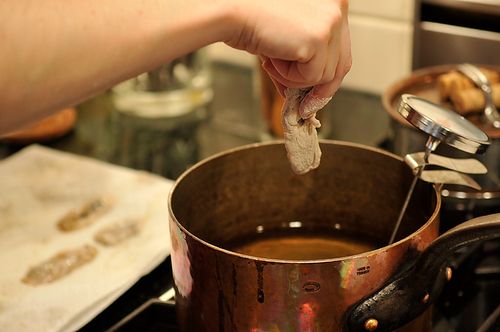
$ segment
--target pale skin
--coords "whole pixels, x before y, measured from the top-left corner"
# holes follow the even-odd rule
[[[297,88],[314,87],[303,103],[307,103],[310,97],[328,98],[335,93],[351,65],[350,40],[347,19],[347,0],[181,0],[88,0],[84,1],[50,0],[9,0],[0,2],[0,134],[19,129],[65,107],[77,104],[121,82],[204,46],[221,41],[232,47],[258,55],[262,60],[264,68],[269,74],[281,94],[286,87]]]

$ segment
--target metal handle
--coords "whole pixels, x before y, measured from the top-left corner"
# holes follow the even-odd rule
[[[470,220],[450,230],[439,237],[424,251],[420,255],[416,261],[396,276],[380,289],[351,307],[347,314],[346,322],[348,331],[354,332],[361,331],[391,331],[411,321],[423,313],[440,294],[444,285],[451,277],[451,270],[447,265],[452,254],[461,247],[482,241],[500,237],[500,213]]]
[[[469,158],[465,159],[465,158],[462,159],[446,157],[439,155],[435,154],[429,155],[427,162],[424,160],[425,152],[418,152],[414,153],[405,155],[404,160],[407,165],[414,171],[420,167],[424,165],[432,165],[441,167],[446,169],[468,174],[486,174],[487,170],[486,166],[476,159]]]
[[[465,63],[458,66],[458,70],[468,77],[470,79],[482,90],[485,100],[485,107],[484,112],[485,116],[492,125],[496,128],[500,128],[500,115],[497,110],[494,103],[492,93],[492,89],[489,81],[487,77],[483,74],[479,68],[473,65]]]
[[[425,153],[419,151],[418,153],[408,154],[404,157],[404,161],[412,170],[415,175],[423,166],[430,165],[438,166],[447,169],[445,170],[427,170],[420,172],[420,179],[427,182],[438,184],[455,184],[470,187],[480,191],[481,187],[474,179],[463,173],[474,174],[483,174],[487,173],[486,167],[479,161],[475,159],[456,159],[433,154],[428,156],[428,161],[425,160]]]

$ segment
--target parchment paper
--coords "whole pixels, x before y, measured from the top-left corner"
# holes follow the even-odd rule
[[[34,145],[0,162],[0,331],[72,331],[84,325],[122,294],[142,276],[148,273],[169,255],[170,241],[168,227],[167,198],[172,182],[157,176]],[[97,247],[98,253],[94,260],[53,283],[36,286],[24,285],[21,280],[31,266],[41,263],[60,251],[85,245],[90,244]],[[56,226],[59,219],[68,212],[79,208],[91,200],[101,197],[109,197],[114,201],[111,211],[99,217],[90,227],[64,234]],[[93,238],[95,233],[105,226],[126,218],[144,218],[144,226],[139,234],[115,246],[107,247],[98,244]]]

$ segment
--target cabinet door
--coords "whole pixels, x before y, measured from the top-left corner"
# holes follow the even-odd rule
[[[389,85],[407,75],[411,72],[413,35],[413,24],[410,20],[409,22],[384,19],[354,14],[350,16],[350,27],[351,35],[353,64],[350,72],[344,81],[343,87],[379,94],[381,94]]]
[[[349,10],[351,14],[358,14],[395,20],[408,22],[413,21],[414,16],[415,0],[349,0]]]

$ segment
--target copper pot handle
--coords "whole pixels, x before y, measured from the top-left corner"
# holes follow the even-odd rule
[[[473,219],[463,223],[446,232],[435,240],[426,250],[421,253],[414,263],[404,269],[393,278],[382,288],[350,307],[346,315],[346,329],[351,332],[364,331],[391,331],[404,325],[422,314],[440,294],[446,282],[451,278],[450,271],[447,266],[453,253],[461,247],[489,239],[500,238],[500,213]]]

